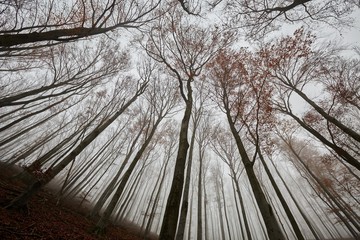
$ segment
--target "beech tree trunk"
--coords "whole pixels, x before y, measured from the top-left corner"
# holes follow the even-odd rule
[[[176,236],[176,240],[183,240],[184,238],[184,233],[185,229],[188,210],[189,201],[188,197],[189,197],[190,182],[192,165],[193,157],[193,153],[195,140],[196,128],[196,123],[194,123],[192,134],[190,142],[190,146],[188,156],[188,161],[185,180],[184,188],[183,193],[183,199],[181,207],[180,215],[177,233]]]
[[[187,152],[189,147],[188,138],[188,131],[192,108],[193,102],[192,95],[191,80],[187,80],[187,99],[184,99],[186,105],[184,115],[181,124],[179,140],[179,146],[176,159],[175,165],[174,174],[167,202],[162,227],[160,233],[159,240],[174,240],[176,232],[178,223],[179,211],[183,188],[185,171],[185,167],[187,156]]]

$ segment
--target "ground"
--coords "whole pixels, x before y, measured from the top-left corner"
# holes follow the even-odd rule
[[[92,240],[99,239],[108,240],[112,239],[123,240],[137,240],[144,239],[136,235],[136,230],[130,230],[124,227],[116,226],[112,226],[108,227],[106,234],[100,237],[93,235],[91,231],[95,225],[96,220],[91,220],[85,217],[85,215],[74,210],[69,206],[65,206],[57,205],[55,195],[47,190],[40,191],[28,204],[27,209],[17,210],[11,210],[3,208],[7,203],[21,192],[23,187],[21,181],[8,178],[12,172],[0,165],[0,235],[2,240],[15,240],[13,239],[29,240],[33,239],[40,240],[51,239],[62,240],[60,239],[68,240],[72,239],[85,240]]]

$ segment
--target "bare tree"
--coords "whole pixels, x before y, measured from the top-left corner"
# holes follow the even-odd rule
[[[320,24],[324,24],[338,30],[353,25],[353,19],[349,15],[360,6],[359,1],[338,1],[298,0],[287,1],[283,0],[270,1],[254,0],[256,1],[236,0],[214,0],[209,2],[213,8],[217,5],[222,6],[228,14],[225,18],[230,26],[238,27],[248,36],[256,39],[260,39],[269,33],[280,28],[285,23],[289,24],[300,23],[316,29]]]
[[[252,239],[251,231],[249,225],[249,221],[247,216],[246,209],[244,202],[243,192],[241,189],[240,178],[243,172],[244,168],[241,167],[241,163],[239,158],[236,145],[232,138],[231,133],[229,133],[224,129],[217,125],[216,131],[214,131],[211,142],[212,149],[219,158],[228,166],[230,171],[230,175],[234,189],[234,193],[236,193],[235,200],[236,208],[240,225],[244,226],[246,234],[247,239],[250,240]],[[241,210],[241,217],[240,215],[240,211],[236,201],[239,201]],[[242,222],[242,218],[243,220],[243,225]],[[242,237],[245,238],[245,236]]]
[[[218,105],[222,108],[225,113],[231,132],[234,138],[243,164],[258,206],[265,224],[269,239],[285,239],[280,227],[278,221],[272,208],[265,196],[264,192],[254,171],[254,164],[259,150],[256,148],[251,159],[249,153],[244,144],[244,136],[241,131],[244,125],[240,119],[245,118],[250,124],[265,125],[272,118],[266,118],[265,115],[270,114],[267,104],[269,101],[266,100],[269,96],[271,89],[265,87],[264,75],[258,75],[258,71],[256,71],[256,62],[250,57],[249,53],[244,50],[238,53],[233,52],[229,50],[229,52],[225,51],[221,52],[213,61],[209,66],[210,73],[213,80],[215,89],[214,94],[218,101]],[[259,112],[254,109],[253,102],[261,102],[264,110],[264,118],[259,119]],[[261,100],[256,100],[256,91],[264,91],[261,95]]]
[[[311,182],[315,184],[323,195],[327,204],[330,204],[330,208],[334,207],[338,209],[334,211],[341,220],[341,222],[345,224],[353,236],[355,237],[359,236],[355,229],[353,229],[353,225],[359,232],[359,223],[358,225],[359,218],[358,214],[353,212],[352,207],[351,209],[331,186],[331,181],[327,178],[322,180],[323,175],[318,172],[316,175],[317,167],[310,167],[316,165],[307,159],[314,157],[314,152],[316,155],[316,152],[312,151],[308,148],[306,143],[297,140],[294,136],[295,131],[293,131],[289,133],[278,133],[279,137],[286,146],[287,151],[289,152],[292,157],[296,159],[295,165],[300,171],[304,173],[304,177]]]
[[[56,45],[60,43],[72,41],[92,36],[111,32],[121,28],[138,29],[155,17],[155,10],[161,2],[156,0],[146,1],[135,1],[113,0],[105,2],[90,0],[75,1],[71,3],[64,1],[56,1],[52,0],[47,2],[19,1],[19,4],[4,3],[2,12],[3,16],[0,25],[0,52],[2,52],[2,56],[11,56],[13,52],[26,51]]]
[[[147,77],[151,78],[152,82],[148,90],[144,95],[148,103],[148,108],[141,111],[145,111],[145,127],[143,131],[143,143],[135,155],[127,169],[123,175],[121,181],[114,194],[103,215],[97,223],[95,232],[102,233],[107,225],[111,215],[124,190],[127,183],[136,165],[151,142],[159,125],[164,118],[171,113],[178,100],[174,91],[175,88],[171,85],[174,82],[168,81],[164,83],[162,78],[158,75],[154,76],[150,75]],[[153,69],[149,69],[150,73],[145,74],[151,74]]]
[[[204,29],[190,23],[189,19],[184,17],[175,7],[165,17],[159,20],[158,25],[152,28],[149,35],[149,39],[145,47],[147,52],[152,58],[166,66],[172,76],[179,85],[180,94],[185,104],[185,110],[180,129],[179,146],[175,167],[174,176],[164,216],[160,239],[174,239],[178,222],[179,209],[183,187],[185,167],[189,145],[188,140],[188,133],[189,123],[193,106],[193,93],[192,85],[196,78],[201,76],[202,69],[207,62],[211,59],[218,50],[228,43],[229,37],[212,28]]]
[[[343,114],[338,114],[336,105],[338,101],[337,97],[331,97],[327,105],[324,101],[317,103],[305,94],[306,87],[316,83],[321,88],[323,83],[337,76],[332,74],[330,65],[334,56],[334,50],[324,49],[312,50],[311,47],[315,37],[301,29],[295,31],[293,36],[282,38],[276,45],[270,44],[259,51],[259,60],[265,57],[262,67],[264,73],[274,85],[275,93],[272,100],[275,107],[278,111],[289,116],[297,122],[302,127],[326,146],[333,150],[338,156],[356,168],[360,170],[360,164],[357,159],[358,155],[358,141],[360,137],[358,128],[351,126],[352,122],[348,121],[345,117],[342,119]],[[301,97],[312,108],[302,117],[295,113],[291,104],[291,99],[294,93]],[[336,133],[342,133],[340,138],[335,137]],[[297,56],[295,62],[293,56]],[[353,96],[355,100],[357,96]]]
[[[147,86],[149,80],[148,77],[150,76],[142,76],[145,78],[140,78],[137,82],[134,91],[131,95],[126,97],[113,102],[114,103],[118,102],[120,104],[113,113],[106,118],[90,132],[84,138],[84,139],[68,152],[58,157],[54,162],[44,173],[40,175],[38,179],[30,185],[28,190],[13,200],[7,207],[15,207],[17,208],[25,206],[27,202],[31,197],[65,168],[69,164],[88,146],[108,127],[144,92]],[[125,79],[126,82],[128,79]]]

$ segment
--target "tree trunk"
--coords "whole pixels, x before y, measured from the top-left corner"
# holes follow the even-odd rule
[[[197,238],[198,240],[202,240],[202,233],[203,231],[202,222],[202,182],[203,166],[202,168],[203,162],[203,155],[200,146],[199,147],[199,164],[198,183],[198,197],[197,208],[198,212],[197,223]],[[205,213],[206,215],[206,212]]]
[[[244,231],[243,229],[243,225],[242,222],[239,208],[237,198],[236,200],[237,193],[237,189],[236,191],[235,186],[233,178],[232,179],[232,185],[234,200],[235,205],[238,219],[239,223],[239,228],[241,235],[242,239],[246,240]],[[248,238],[249,240],[251,239],[251,235],[250,235],[250,239]],[[250,234],[250,232],[248,233]]]
[[[189,144],[187,139],[188,135],[189,122],[190,120],[193,102],[192,95],[191,82],[189,79],[187,82],[188,99],[184,99],[186,104],[185,111],[181,124],[179,140],[179,147],[176,159],[173,179],[171,187],[166,206],[162,227],[160,233],[159,240],[173,240],[175,237],[178,221],[179,211],[183,188],[185,168],[185,166]]]
[[[253,192],[257,203],[266,226],[268,237],[272,240],[281,240],[285,239],[277,220],[273,212],[271,205],[267,201],[256,176],[253,168],[253,164],[250,160],[240,137],[236,129],[231,117],[230,113],[230,109],[226,106],[225,107],[226,113],[229,125],[232,133],[235,139],[238,149],[240,155],[243,163]]]
[[[207,194],[206,187],[202,188],[204,189],[204,217],[205,233],[205,240],[209,239],[209,235],[208,222],[207,211],[208,201],[207,203],[208,199]],[[203,182],[203,186],[205,186],[205,176],[204,174]],[[197,240],[201,240],[203,239],[199,239]]]
[[[246,213],[245,207],[242,195],[241,196],[240,186],[238,180],[236,179],[234,174],[235,174],[234,170],[232,168],[233,174],[233,175],[232,179],[234,184],[235,184],[236,190],[240,203],[241,211],[242,211],[242,215],[244,222],[245,230],[247,235],[247,239],[250,240],[252,240],[251,232],[249,226],[248,219]]]
[[[132,154],[136,144],[141,135],[141,131],[140,130],[136,137],[132,143],[128,152],[126,155],[124,160],[117,173],[113,178],[104,191],[90,213],[89,216],[97,216],[100,210],[103,206],[107,199],[110,195],[114,189],[119,178],[122,173]]]
[[[0,35],[0,46],[9,47],[17,45],[37,42],[46,41],[68,41],[89,36],[101,34],[111,30],[116,27],[102,28],[95,28],[78,27],[74,28],[66,29],[61,29],[53,30],[45,32],[38,32],[18,34]]]
[[[315,239],[318,240],[319,240],[319,238],[317,234],[307,216],[303,211],[297,201],[288,187],[287,184],[283,178],[280,174],[280,173],[277,169],[273,163],[273,165],[275,170],[289,194],[291,198],[295,204],[298,210],[303,218],[307,224]]]
[[[220,176],[218,175],[216,175],[214,180],[215,182],[215,188],[216,198],[217,208],[219,216],[220,227],[221,237],[222,240],[226,240],[225,234],[223,212],[222,214],[221,208],[222,204],[221,203],[220,186],[219,181]]]
[[[169,162],[170,162],[170,154],[165,161],[165,165],[163,170],[162,173],[160,182],[156,195],[154,199],[154,203],[151,210],[150,217],[149,221],[148,221],[145,229],[144,236],[146,239],[147,234],[150,232],[152,223],[155,218],[155,212],[157,208],[161,191],[163,186],[166,174],[166,170]]]
[[[184,183],[183,198],[180,213],[180,215],[177,232],[176,236],[176,240],[183,240],[184,238],[184,233],[185,229],[188,210],[189,196],[190,182],[192,165],[193,157],[193,153],[195,140],[196,128],[197,127],[195,121],[194,124],[191,138],[190,142],[190,146],[188,156],[188,162],[186,171],[185,184]]]
[[[224,179],[220,178],[220,185],[222,197],[224,202],[223,207],[224,205],[224,211],[226,223],[228,232],[229,240],[231,240],[232,233],[231,235],[231,233],[229,220],[227,211],[225,195],[223,180]]]

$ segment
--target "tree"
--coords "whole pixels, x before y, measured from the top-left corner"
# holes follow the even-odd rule
[[[183,187],[185,167],[189,145],[188,140],[188,131],[190,118],[193,105],[193,93],[192,85],[196,78],[200,77],[203,67],[214,55],[221,48],[229,42],[229,35],[224,35],[218,30],[209,28],[203,29],[191,23],[189,19],[184,17],[175,7],[172,11],[166,14],[164,18],[159,20],[158,24],[152,28],[149,34],[149,39],[145,47],[148,54],[155,60],[166,66],[172,76],[178,82],[180,94],[185,104],[184,116],[181,123],[179,141],[179,146],[175,166],[174,175],[163,221],[162,229],[160,235],[160,239],[174,239],[177,227],[180,203]]]
[[[29,187],[12,205],[20,208],[42,186],[59,185],[58,204],[79,199],[78,205],[93,207],[89,215],[100,217],[95,231],[102,232],[110,222],[141,225],[140,233],[147,239],[153,230],[162,239],[186,238],[211,239],[248,239],[318,238],[338,238],[347,233],[357,238],[359,227],[359,192],[356,188],[359,180],[360,135],[359,60],[344,55],[330,43],[324,46],[302,27],[292,36],[269,40],[282,25],[303,24],[311,29],[331,25],[339,30],[346,25],[359,1],[279,0],[269,2],[257,0],[174,0],[168,1],[108,0],[43,1],[5,0],[0,3],[0,132],[0,149],[1,161],[22,166],[26,170],[18,176],[28,179]],[[286,129],[285,134],[298,126],[295,139],[275,140],[274,133],[289,120],[296,125]],[[149,57],[156,61],[156,71],[145,65],[140,67],[144,74],[137,74],[131,61]],[[166,108],[173,97],[180,97],[181,103],[171,102],[181,116],[164,123]],[[243,39],[252,43],[249,49],[239,48]],[[296,109],[294,98],[306,106],[304,111]],[[224,120],[227,127],[215,125],[218,119]],[[284,166],[291,166],[291,176],[285,174]],[[302,143],[313,140],[313,149]],[[313,88],[322,95],[314,97]],[[206,172],[215,167],[213,176]],[[304,141],[296,141],[300,136]]]
[[[69,164],[88,146],[108,127],[144,92],[147,86],[149,80],[147,77],[149,76],[145,76],[139,79],[133,93],[127,98],[119,100],[120,104],[115,111],[105,119],[89,133],[84,138],[81,142],[77,144],[74,148],[63,156],[58,157],[50,168],[49,168],[36,179],[35,182],[29,183],[31,184],[28,189],[19,196],[14,199],[7,207],[11,207],[20,208],[24,207],[29,199],[38,191],[58,174]]]
[[[228,50],[220,53],[209,66],[210,75],[214,82],[214,94],[218,101],[218,105],[222,108],[225,113],[231,132],[234,138],[253,192],[265,224],[269,239],[284,239],[284,237],[277,220],[274,212],[271,206],[268,202],[253,168],[258,152],[256,148],[251,161],[248,151],[245,147],[240,131],[243,125],[239,118],[249,118],[249,122],[255,121],[256,124],[265,124],[268,119],[259,119],[257,110],[253,108],[252,104],[253,100],[257,103],[262,102],[265,113],[271,111],[266,104],[271,92],[271,88],[264,87],[266,75],[260,74],[256,70],[256,63],[249,53],[244,50],[238,53]],[[265,92],[261,94],[261,100],[257,99],[256,91],[263,91]]]
[[[203,225],[207,226],[206,225],[206,209],[204,206],[204,215],[203,212],[203,191],[205,187],[205,175],[206,171],[205,166],[205,162],[207,157],[206,154],[208,146],[210,143],[211,127],[211,123],[210,125],[211,120],[210,113],[204,112],[205,116],[201,118],[198,134],[196,138],[196,141],[198,145],[198,160],[199,164],[198,175],[198,185],[197,183],[198,194],[197,211],[198,209],[197,220],[197,239],[202,239],[203,233]],[[208,95],[207,94],[200,100],[204,101],[207,99]],[[203,217],[205,219],[203,224]],[[205,229],[206,232],[206,226]]]
[[[83,48],[75,48],[74,44],[53,47],[50,55],[38,60],[43,67],[41,71],[30,69],[19,70],[18,78],[12,78],[13,74],[3,74],[1,80],[5,86],[2,90],[2,96],[0,102],[2,126],[0,130],[3,134],[0,143],[4,159],[13,163],[23,160],[23,165],[36,165],[40,166],[70,145],[77,141],[85,131],[91,129],[92,124],[97,124],[100,120],[112,106],[110,92],[102,86],[106,84],[111,85],[117,82],[111,78],[125,72],[129,66],[129,57],[116,46],[102,39],[97,47],[89,50],[85,44]],[[41,147],[45,145],[53,150],[47,152]],[[36,74],[37,78],[33,81],[26,80]],[[39,139],[45,139],[40,144]],[[83,108],[84,112],[77,109]],[[27,58],[25,62],[31,61]],[[120,51],[115,53],[112,51]],[[112,101],[116,101],[116,97]]]
[[[177,240],[183,240],[184,238],[185,229],[188,212],[189,198],[190,185],[191,179],[191,174],[193,167],[192,167],[194,155],[195,137],[199,123],[200,115],[198,109],[194,108],[192,115],[192,128],[190,140],[188,158],[187,162],[185,180],[183,192],[183,199],[181,205],[179,221],[176,237]],[[191,228],[190,224],[188,228]]]
[[[222,209],[223,206],[224,208],[224,213],[226,213],[226,209],[225,200],[224,196],[220,193],[223,189],[223,174],[222,174],[220,166],[215,166],[212,170],[212,177],[214,185],[215,191],[215,200],[217,204],[218,216],[220,224],[220,226],[221,240],[225,240],[226,239],[225,234],[225,230],[224,215]],[[223,205],[222,201],[223,202],[225,203]],[[227,227],[229,227],[227,223]]]
[[[0,52],[3,52],[2,56],[8,57],[17,52],[30,51],[41,48],[92,36],[111,32],[120,28],[138,29],[155,17],[153,14],[161,1],[135,1],[114,0],[106,2],[101,2],[90,0],[76,1],[70,4],[65,1],[56,1],[52,0],[46,3],[42,3],[27,1],[23,1],[17,4],[4,3],[2,13],[5,15],[0,25]],[[31,11],[37,10],[35,14]]]
[[[235,26],[240,28],[247,37],[259,40],[278,29],[285,24],[290,25],[296,23],[300,23],[314,28],[320,24],[324,24],[334,29],[339,30],[345,27],[353,26],[353,20],[349,15],[355,11],[360,5],[357,1],[349,1],[345,2],[341,1],[296,0],[288,1],[280,0],[269,2],[258,0],[253,1],[237,0],[214,0],[209,3],[214,7],[218,5],[224,7],[226,14],[226,23],[230,26]]]
[[[162,149],[164,153],[163,161],[161,165],[161,170],[160,168],[161,173],[158,177],[153,191],[150,198],[151,199],[145,214],[142,225],[142,229],[144,232],[144,237],[146,238],[150,231],[152,225],[155,218],[156,211],[159,203],[160,194],[163,188],[166,177],[166,172],[167,167],[171,161],[171,159],[175,152],[176,142],[177,141],[176,136],[176,132],[172,125],[171,121],[169,121],[164,130],[165,131],[161,131],[162,137],[160,142]],[[145,221],[147,216],[149,216],[145,229],[144,228]]]
[[[163,83],[162,79],[159,74],[155,75],[157,79],[153,79],[152,73],[152,69],[149,70],[148,81],[152,80],[152,83],[144,96],[146,98],[148,107],[145,111],[144,117],[145,127],[143,130],[143,143],[135,155],[127,169],[123,175],[121,181],[114,194],[104,213],[96,225],[96,232],[101,233],[103,232],[118,201],[121,196],[130,177],[135,168],[136,165],[151,142],[160,123],[168,115],[170,115],[174,107],[177,103],[178,99],[173,90],[175,88],[170,84],[174,83],[169,81]]]
[[[353,225],[359,232],[359,227],[358,220],[359,216],[356,214],[351,214],[352,210],[343,205],[345,203],[342,199],[330,186],[330,181],[327,177],[323,181],[321,180],[322,176],[320,173],[316,174],[317,168],[311,169],[311,166],[318,165],[318,163],[313,163],[307,159],[313,159],[317,153],[315,149],[315,151],[309,148],[306,143],[297,140],[294,135],[295,131],[291,131],[290,133],[278,132],[278,136],[285,145],[286,152],[289,152],[292,159],[297,160],[294,164],[299,170],[299,171],[304,173],[304,177],[321,189],[321,191],[324,195],[325,199],[325,203],[335,206],[339,210],[334,212],[341,220],[347,227],[353,236],[357,238],[358,234],[354,228],[353,230]],[[348,221],[352,223],[350,225]],[[320,156],[317,157],[321,158]]]
[[[235,194],[235,202],[238,219],[240,226],[243,238],[245,239],[244,233],[246,231],[246,237],[248,240],[252,240],[252,237],[249,225],[249,221],[247,216],[244,201],[243,192],[241,189],[240,178],[243,172],[244,168],[242,168],[238,154],[236,145],[231,134],[224,129],[222,127],[218,126],[212,137],[213,138],[211,142],[212,149],[219,158],[229,167],[231,180],[232,180],[233,190]],[[241,211],[241,216],[238,204],[239,200]],[[244,225],[245,231],[244,230],[243,227]]]
[[[276,94],[274,94],[273,103],[278,111],[291,117],[300,125],[325,145],[330,148],[343,159],[350,164],[360,170],[360,162],[356,159],[357,153],[347,149],[341,141],[348,138],[352,141],[358,142],[360,138],[358,129],[348,126],[340,120],[340,116],[334,110],[337,99],[332,99],[330,104],[325,104],[317,103],[308,97],[305,93],[305,88],[310,85],[315,84],[319,84],[333,78],[331,72],[326,66],[331,64],[334,54],[334,50],[312,50],[312,44],[314,40],[314,36],[306,32],[301,28],[294,32],[294,36],[285,37],[275,44],[269,44],[259,51],[259,61],[264,60],[261,67],[263,72],[268,76],[270,81],[273,82]],[[291,100],[294,92],[313,108],[306,114],[302,117],[298,117],[292,109]],[[341,138],[334,137],[332,132],[334,128],[343,133]],[[324,130],[329,130],[327,134],[324,134]],[[297,56],[295,61],[293,56]],[[340,140],[340,144],[335,140]]]
[[[193,159],[197,159],[194,155],[195,141],[199,142],[197,137],[196,139],[196,135],[200,134],[198,128],[201,120],[205,114],[205,103],[207,95],[205,91],[205,85],[203,82],[199,87],[199,89],[196,88],[194,94],[194,105],[191,116],[192,128],[187,165],[186,170],[186,175],[183,193],[183,198],[177,233],[177,239],[182,240],[184,237],[184,232],[186,223],[188,208],[188,201],[189,195],[191,174],[193,167]],[[202,172],[200,168],[199,173],[198,186],[200,186],[198,191],[201,197],[201,176]],[[202,153],[197,156],[201,165],[204,155],[204,151],[202,148]],[[201,218],[198,218],[198,223],[200,222],[199,228],[201,229]],[[199,150],[203,146],[199,145]],[[201,199],[201,198],[197,200],[201,203]],[[204,143],[205,139],[201,142]]]

